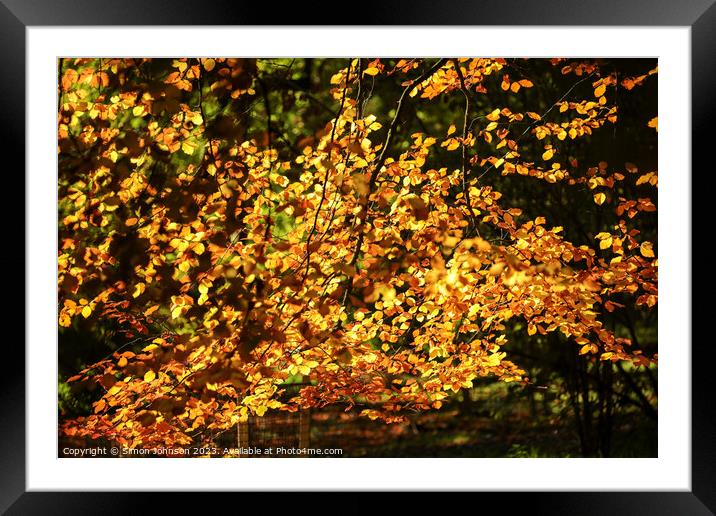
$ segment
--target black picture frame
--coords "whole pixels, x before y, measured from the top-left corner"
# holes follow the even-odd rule
[[[486,0],[433,2],[429,0],[364,0],[352,15],[340,14],[343,7],[335,3],[274,4],[231,0],[125,0],[121,2],[101,0],[0,0],[0,63],[4,72],[0,84],[0,130],[6,155],[19,159],[13,172],[6,170],[6,180],[18,183],[4,188],[6,195],[24,199],[15,193],[31,191],[33,184],[26,184],[25,167],[25,107],[30,100],[25,94],[26,34],[27,26],[78,25],[278,25],[303,23],[313,25],[392,25],[685,26],[691,27],[692,113],[692,170],[708,173],[712,166],[709,123],[713,123],[716,86],[716,0],[606,0],[591,3],[573,0]],[[626,492],[474,493],[481,505],[489,498],[501,505],[508,496],[510,509],[527,511],[531,514],[716,514],[716,428],[710,382],[711,367],[716,353],[710,341],[692,339],[692,490],[688,492]],[[5,364],[0,379],[0,462],[0,510],[12,514],[48,514],[147,513],[146,497],[152,493],[134,493],[26,492],[26,456],[25,401],[26,378],[24,354],[15,343],[11,365]],[[26,264],[24,220],[18,215],[8,224],[6,237],[14,242],[15,250],[0,257],[7,274],[20,283],[20,275],[7,272],[18,269],[20,259]],[[15,293],[9,306],[26,321],[28,306],[20,302],[23,285],[6,286]],[[164,511],[186,506],[187,497],[169,492],[160,500]],[[708,320],[705,312],[711,305],[692,303],[692,320]],[[8,320],[8,326],[19,327],[19,315]],[[219,493],[213,493],[211,504],[217,505]],[[33,273],[25,267],[25,277]],[[351,503],[361,504],[356,496]]]

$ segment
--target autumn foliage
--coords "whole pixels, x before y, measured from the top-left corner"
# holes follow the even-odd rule
[[[448,397],[484,377],[528,385],[531,377],[509,350],[518,324],[524,340],[558,333],[575,357],[648,367],[657,357],[604,319],[622,310],[656,311],[658,262],[654,232],[649,239],[642,234],[643,220],[656,220],[657,172],[631,163],[608,163],[588,151],[593,134],[613,131],[619,124],[619,98],[656,79],[656,67],[624,78],[594,60],[541,59],[538,69],[525,60],[469,58],[423,59],[346,59],[321,87],[331,95],[311,114],[314,125],[291,112],[276,92],[295,79],[267,67],[266,60],[209,58],[203,59],[65,59],[60,62],[58,127],[59,181],[58,317],[61,330],[84,321],[111,325],[116,345],[108,356],[86,366],[68,381],[100,385],[90,416],[62,421],[64,435],[102,437],[130,446],[191,443],[206,430],[224,430],[270,409],[290,410],[336,404],[391,423],[415,412],[440,408]],[[575,229],[553,224],[548,215],[512,203],[510,191],[498,187],[519,182],[562,191],[566,202],[578,202],[599,224]],[[415,131],[404,121],[411,112],[449,103],[460,116]],[[373,86],[381,81],[393,84],[394,97],[379,109],[370,102]],[[656,113],[644,113],[641,130],[653,132],[658,128]],[[283,397],[282,386],[301,383],[298,396]]]

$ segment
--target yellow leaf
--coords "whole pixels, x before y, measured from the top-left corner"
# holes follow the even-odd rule
[[[192,143],[188,141],[184,141],[181,146],[182,151],[187,154],[191,156],[196,148],[196,144]]]
[[[71,319],[66,313],[62,313],[59,318],[59,322],[60,326],[65,327],[69,327],[71,324]]]
[[[500,109],[494,109],[490,114],[486,115],[486,119],[490,121],[496,121],[499,119],[500,115]]]
[[[494,367],[498,366],[500,364],[501,360],[504,355],[501,353],[492,353],[488,358],[487,362],[489,366]]]
[[[210,72],[210,71],[214,69],[216,63],[214,59],[210,58],[204,60],[203,65],[205,70]]]
[[[655,256],[653,250],[652,243],[647,241],[648,242],[643,242],[640,246],[640,251],[643,257],[652,258]]]
[[[156,377],[156,374],[151,370],[150,370],[145,373],[143,378],[145,382],[150,383],[148,382],[152,382]]]
[[[594,202],[599,205],[601,205],[605,202],[606,198],[606,196],[605,194],[600,192],[594,195]]]
[[[175,319],[181,315],[182,311],[182,307],[181,306],[177,306],[172,309],[171,314],[172,319]]]
[[[122,390],[121,389],[120,385],[116,384],[110,388],[107,392],[107,395],[112,396],[113,396],[120,392]]]
[[[545,161],[549,160],[553,157],[554,153],[554,150],[552,149],[547,149],[542,155],[543,160],[545,160]]]
[[[81,312],[84,317],[87,318],[89,317],[92,311],[91,307],[88,305],[86,305],[82,310],[82,312]]]
[[[603,83],[594,90],[594,96],[598,98],[599,97],[603,96],[606,90],[606,86]]]
[[[135,289],[133,293],[133,298],[137,298],[138,297],[144,292],[146,287],[144,283],[138,283],[135,287]]]
[[[186,61],[176,60],[175,59],[171,65],[179,69],[179,71],[183,73],[186,69],[187,65]]]
[[[612,238],[610,235],[609,237],[601,240],[600,243],[600,249],[606,249],[612,246]]]
[[[366,69],[365,69],[363,73],[368,75],[373,76],[377,75],[379,73],[379,69],[376,67],[370,67]]]
[[[452,123],[448,129],[447,134],[448,136],[452,134],[456,131],[456,126],[453,124]]]
[[[497,262],[492,265],[488,271],[488,274],[492,276],[496,276],[500,274],[501,274],[505,267],[504,263],[498,262]]]
[[[193,249],[193,251],[198,255],[199,255],[203,254],[205,250],[205,246],[201,243],[196,243]]]
[[[126,357],[121,357],[118,362],[117,365],[120,367],[124,367],[126,366],[128,362]]]

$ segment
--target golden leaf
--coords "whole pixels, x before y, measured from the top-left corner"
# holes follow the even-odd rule
[[[652,258],[655,256],[653,250],[652,243],[647,241],[648,242],[643,242],[640,246],[640,251],[643,257]]]
[[[138,297],[145,291],[146,285],[143,283],[138,283],[135,287],[135,289],[133,293],[133,298],[137,298]]]
[[[486,115],[486,119],[490,121],[496,121],[499,119],[500,115],[500,109],[494,109],[490,114]]]
[[[188,141],[184,141],[181,146],[182,151],[188,155],[192,155],[197,146],[197,145],[193,143]]]

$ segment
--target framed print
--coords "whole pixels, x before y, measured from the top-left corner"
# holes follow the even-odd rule
[[[691,295],[692,169],[706,167],[708,125],[713,112],[715,8],[708,2],[610,2],[593,9],[552,0],[537,2],[366,5],[351,26],[329,19],[323,11],[299,26],[296,11],[221,2],[166,6],[78,2],[29,5],[3,1],[3,140],[26,174],[10,192],[26,191],[25,268],[25,355],[10,353],[3,380],[3,510],[13,513],[88,511],[99,505],[125,512],[144,507],[139,491],[468,491],[479,497],[505,497],[522,509],[593,514],[634,512],[708,514],[715,509],[713,428],[707,371],[713,351],[693,337]]]

